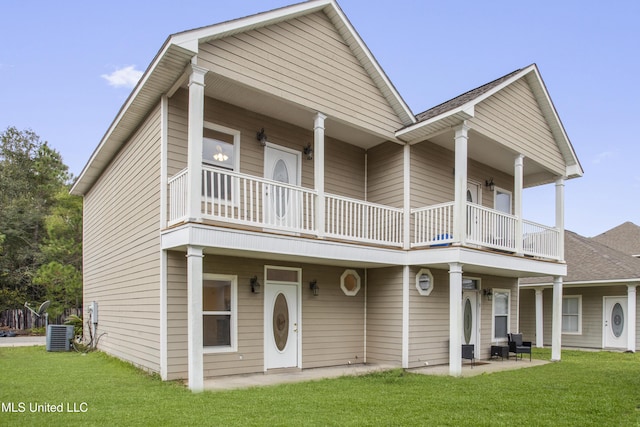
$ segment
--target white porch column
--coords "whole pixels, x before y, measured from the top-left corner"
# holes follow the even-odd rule
[[[409,277],[410,267],[407,265],[403,267],[403,284],[402,303],[403,307],[402,322],[402,368],[406,369],[409,368],[409,302],[409,297],[410,279]]]
[[[404,169],[403,183],[404,201],[403,205],[404,210],[403,215],[403,249],[409,250],[411,246],[410,224],[411,216],[411,199],[410,176],[410,146],[407,142],[404,147],[403,169]]]
[[[467,233],[467,208],[466,204],[467,182],[467,160],[468,152],[467,147],[469,126],[465,120],[461,125],[455,128],[455,184],[454,189],[455,193],[454,204],[454,215],[453,222],[454,228],[453,232],[454,241],[464,245],[466,241]]]
[[[555,226],[559,231],[559,260],[565,260],[564,247],[564,184],[564,178],[557,179],[555,184],[556,188],[556,222]]]
[[[317,193],[317,198],[315,207],[315,211],[317,234],[319,238],[324,237],[325,231],[325,196],[324,192],[325,176],[325,122],[326,116],[318,112],[315,117],[314,122],[314,186]]]
[[[544,336],[543,332],[544,328],[543,307],[543,294],[544,288],[535,288],[535,297],[536,319],[536,348],[544,348]]]
[[[516,244],[516,254],[523,254],[523,225],[522,210],[523,202],[522,204],[523,188],[523,163],[524,155],[519,155],[515,158],[514,167],[514,213],[516,217],[516,228],[515,232]]]
[[[449,334],[450,338],[449,359],[449,374],[452,376],[460,376],[462,372],[462,339],[461,335],[462,327],[462,264],[458,263],[450,263],[449,276],[449,285],[450,289],[449,298],[449,305],[450,317],[449,324],[450,329]]]
[[[203,248],[195,246],[188,246],[187,251],[187,299],[188,321],[187,325],[188,331],[188,383],[190,390],[197,392],[202,391],[204,387],[203,370],[203,332],[202,299],[203,293],[202,289],[203,271]]]
[[[628,351],[635,352],[636,350],[636,329],[637,325],[636,314],[636,288],[637,284],[628,284],[627,297],[628,306],[627,309],[627,315],[628,319],[627,323],[629,326],[627,332],[628,333],[627,340],[628,341],[627,348]]]
[[[202,146],[204,119],[204,77],[207,71],[205,68],[192,64],[189,80],[188,121],[188,158],[187,163],[189,175],[187,197],[187,217],[189,221],[201,221],[201,196]]]
[[[552,350],[551,361],[561,361],[561,345],[562,323],[562,312],[563,280],[562,276],[555,276],[553,282],[553,297],[552,320]]]

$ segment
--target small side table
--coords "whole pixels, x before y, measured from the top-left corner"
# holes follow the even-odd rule
[[[500,345],[492,345],[491,348],[491,358],[496,357],[501,357],[503,361],[506,358],[504,357],[509,358],[509,348],[508,346]]]

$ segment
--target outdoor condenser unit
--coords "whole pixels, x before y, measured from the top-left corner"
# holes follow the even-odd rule
[[[46,340],[46,351],[70,351],[70,341],[74,336],[74,326],[70,325],[48,325]]]

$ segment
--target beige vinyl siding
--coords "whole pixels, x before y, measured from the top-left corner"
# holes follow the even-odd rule
[[[377,203],[400,208],[403,207],[404,169],[404,161],[403,146],[390,142],[386,142],[367,151],[367,200],[373,203]]]
[[[159,318],[160,260],[159,237],[160,179],[160,110],[156,107],[84,197],[84,303],[99,302],[99,317],[98,334],[102,335],[99,349],[152,371],[159,371]]]
[[[320,12],[202,44],[198,56],[198,64],[216,73],[267,93],[276,94],[286,100],[301,105],[363,128],[391,137],[402,124],[372,80],[323,12]]]
[[[471,128],[489,137],[539,163],[547,166],[558,175],[566,174],[565,162],[546,121],[529,85],[525,79],[520,79],[478,104],[475,108],[475,115],[469,122]]]
[[[415,278],[418,272],[423,267],[411,267],[409,278],[409,290],[410,294],[409,309],[410,316],[409,331],[409,368],[425,366],[425,362],[430,365],[447,364],[449,360],[449,273],[443,270],[429,269],[433,277],[434,288],[429,296],[420,295],[415,286]]]
[[[346,296],[340,287],[340,278],[346,268],[317,265],[303,265],[302,300],[302,367],[307,368],[364,363],[364,305],[365,283],[364,270],[356,270],[361,279],[361,288],[356,296]],[[316,280],[320,289],[318,296],[313,296],[308,284],[312,280]]]
[[[241,135],[240,150],[240,172],[259,177],[264,177],[264,149],[256,139],[256,133],[264,127],[270,143],[301,152],[302,187],[313,188],[314,170],[314,161],[306,159],[302,151],[309,144],[313,145],[313,123],[309,122],[309,129],[305,129],[277,120],[207,97],[205,101],[205,121],[240,131]],[[364,150],[342,141],[327,137],[325,144],[325,192],[364,200]],[[168,160],[168,177],[173,176],[187,166],[187,126],[188,116],[186,91],[179,91],[169,101]]]
[[[403,311],[402,300],[402,267],[393,267],[368,270],[367,309],[367,362],[390,364],[401,366],[402,362],[402,315]]]
[[[536,308],[535,291],[531,289],[520,289],[519,308],[519,332],[523,334],[523,340],[530,341],[535,344],[536,340]],[[545,291],[551,293],[553,290],[547,290]]]
[[[204,354],[204,377],[264,372],[264,265],[302,268],[302,283],[301,287],[302,315],[301,327],[303,368],[339,365],[364,362],[364,271],[358,270],[362,280],[362,290],[354,297],[345,296],[340,289],[340,277],[345,269],[340,267],[286,263],[274,261],[211,255],[204,255],[204,273],[236,275],[238,279],[238,341],[237,352],[210,354]],[[185,253],[168,252],[168,350],[168,365],[169,379],[187,378],[187,278]],[[249,286],[250,280],[255,274],[263,288],[260,294],[252,294]],[[317,298],[312,295],[308,283],[314,279],[318,281],[321,293]]]

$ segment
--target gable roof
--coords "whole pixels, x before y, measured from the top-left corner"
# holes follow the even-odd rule
[[[474,117],[475,107],[481,102],[521,79],[525,79],[532,89],[533,93],[550,128],[554,139],[562,155],[567,166],[566,176],[570,178],[582,176],[583,170],[550,97],[536,65],[532,64],[524,68],[513,71],[493,81],[467,92],[417,115],[417,123],[408,126],[398,131],[395,135],[400,139],[414,144],[429,138],[448,128],[459,125],[463,121]]]
[[[596,241],[565,229],[565,258],[567,265],[567,275],[562,282],[568,285],[577,285],[617,283],[640,281],[640,260]],[[540,285],[547,285],[553,283],[553,278],[548,277],[522,279],[520,283],[525,286]]]
[[[631,222],[626,222],[592,238],[595,241],[632,256],[640,257],[640,226],[637,225]]]
[[[84,195],[90,189],[112,159],[153,108],[157,107],[163,94],[172,94],[185,79],[185,70],[198,52],[199,44],[214,39],[221,38],[321,11],[325,12],[403,124],[415,123],[415,117],[338,5],[335,0],[312,0],[305,2],[225,22],[178,33],[169,36],[123,105],[71,189],[71,194]]]

